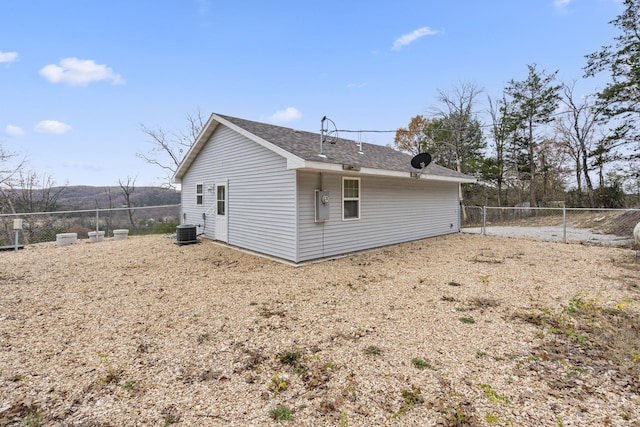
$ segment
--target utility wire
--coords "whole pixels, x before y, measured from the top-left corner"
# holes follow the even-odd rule
[[[400,132],[407,133],[420,133],[425,131],[425,129],[413,130],[400,128],[393,130],[359,130],[337,129],[334,132],[357,133],[355,132],[370,133],[396,133]],[[476,128],[477,127],[467,127],[459,127],[457,128],[447,127],[432,129],[427,129],[426,131],[430,133],[437,132],[462,131]],[[493,128],[502,126],[504,122],[500,122],[495,124],[478,124],[477,128]],[[564,114],[568,114],[573,113],[570,111],[564,111],[551,114],[550,113],[550,117],[556,117]]]

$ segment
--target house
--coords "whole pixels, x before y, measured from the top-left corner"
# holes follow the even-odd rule
[[[458,185],[475,182],[474,178],[431,163],[422,171],[411,167],[412,156],[388,147],[342,139],[321,142],[322,135],[213,113],[172,178],[181,188],[182,224],[196,224],[200,235],[236,246],[298,263],[304,261],[456,232],[460,230]]]

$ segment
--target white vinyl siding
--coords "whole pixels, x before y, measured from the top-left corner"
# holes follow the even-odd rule
[[[453,183],[409,179],[365,176],[360,177],[360,202],[362,215],[360,221],[342,221],[342,205],[340,197],[336,198],[342,192],[342,176],[335,174],[307,172],[298,172],[298,246],[297,262],[404,242],[456,232],[460,230],[457,184]],[[315,223],[314,218],[314,190],[321,188],[330,193],[330,219],[322,223]]]
[[[295,171],[286,169],[286,159],[265,148],[224,126],[218,126],[182,179],[183,188],[194,188],[196,183],[204,183],[204,188],[227,180],[224,209],[228,219],[228,244],[278,257],[293,260],[297,249],[295,228],[296,220],[296,180]],[[206,238],[215,238],[215,214],[223,206],[218,206],[214,197],[206,197],[204,205],[197,206],[193,195],[183,191],[182,196],[183,213],[187,214],[183,222],[205,225],[200,231]]]

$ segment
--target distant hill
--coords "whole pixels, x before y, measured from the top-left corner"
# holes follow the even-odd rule
[[[57,203],[60,209],[65,210],[101,209],[122,207],[127,206],[123,195],[122,190],[119,186],[106,187],[86,186],[68,186],[64,190]],[[180,194],[174,190],[157,187],[136,187],[131,196],[131,200],[134,206],[142,207],[147,206],[172,205],[180,203]]]

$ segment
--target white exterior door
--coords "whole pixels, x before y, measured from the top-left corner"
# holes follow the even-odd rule
[[[215,231],[215,239],[224,242],[228,242],[228,216],[227,201],[228,197],[227,192],[227,182],[216,184],[216,208]]]

